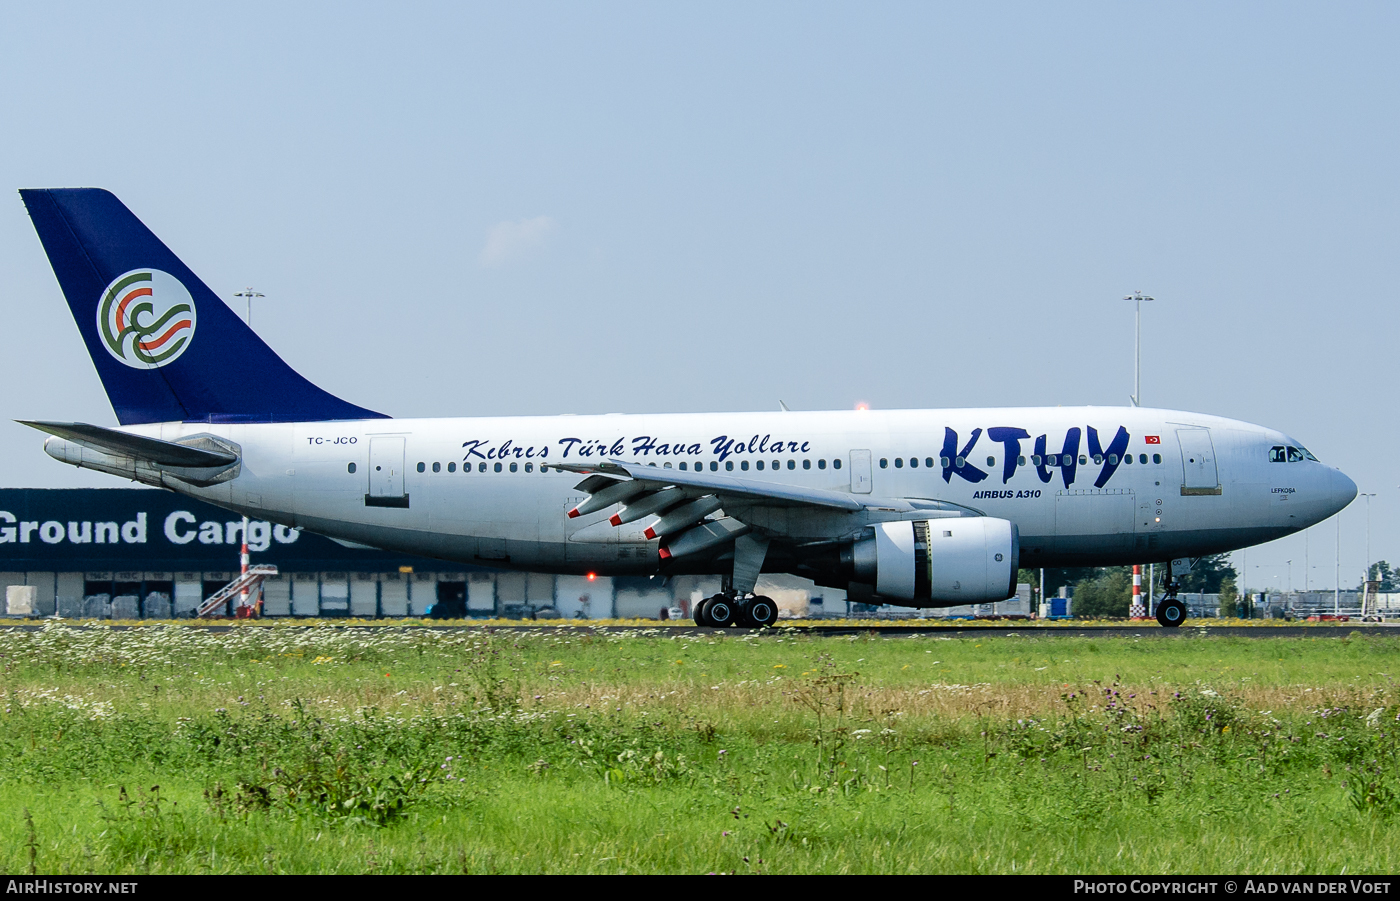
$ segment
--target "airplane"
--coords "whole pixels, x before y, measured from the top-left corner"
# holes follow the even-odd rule
[[[1179,581],[1197,559],[1284,537],[1333,516],[1357,496],[1356,483],[1278,430],[1210,415],[1162,409],[1101,407],[874,410],[396,419],[334,397],[295,372],[114,195],[102,189],[21,189],[21,195],[116,414],[118,428],[76,422],[24,421],[49,435],[43,449],[55,459],[199,498],[241,514],[321,534],[345,543],[497,568],[579,575],[719,575],[723,589],[694,607],[700,626],[772,626],[777,604],[755,592],[760,572],[790,573],[847,592],[851,600],[927,608],[993,602],[1014,596],[1019,568],[1163,563],[1165,593],[1155,615],[1168,628],[1185,621]]]

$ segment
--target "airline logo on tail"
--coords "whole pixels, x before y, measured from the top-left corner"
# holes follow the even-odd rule
[[[104,344],[113,357],[130,367],[141,369],[158,368],[177,360],[190,345],[197,323],[196,310],[191,294],[177,278],[163,271],[152,269],[137,269],[120,275],[103,291],[97,310],[97,325]]]

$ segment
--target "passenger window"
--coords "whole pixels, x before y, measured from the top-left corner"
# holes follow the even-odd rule
[[[425,472],[425,462],[418,462],[416,468],[417,472],[421,473]]]
[[[955,467],[960,469],[964,467],[966,460],[963,456],[959,456],[955,458],[954,463]]]
[[[1038,466],[1042,465],[1044,459],[1039,455],[1033,455],[1031,458],[1033,465]]]
[[[910,468],[918,468],[919,463],[917,458],[912,458],[912,456],[909,460],[909,464]]]
[[[795,460],[787,460],[787,468],[790,470],[795,470],[796,466]]]
[[[802,464],[804,470],[811,470],[811,461],[808,459],[804,459]]]
[[[664,469],[672,469],[672,465],[670,462],[666,462],[662,465]]]
[[[1026,466],[1026,457],[1022,455],[1023,456],[1018,456],[1017,461],[1018,466]]]
[[[1288,458],[1288,462],[1302,462],[1304,458],[1300,450],[1294,447],[1290,446],[1287,448]]]
[[[888,468],[888,460],[885,458],[881,458],[879,462],[880,469],[884,469]]]
[[[533,463],[527,462],[525,465],[525,472],[529,473],[533,471]],[[667,464],[667,465],[669,469],[669,464]]]
[[[1104,461],[1104,457],[1100,454],[1093,455],[1093,460],[1096,465],[1101,465]]]
[[[694,471],[699,472],[703,471],[704,467],[703,461],[696,461],[694,465]]]
[[[725,461],[725,467],[726,471],[733,471],[734,467],[733,461]]]
[[[1269,456],[1269,462],[1281,463],[1286,461],[1286,452],[1284,446],[1275,446],[1270,449]]]
[[[987,456],[987,465],[990,467],[995,466],[995,460],[993,456]]]
[[[781,467],[781,462],[775,459],[772,463],[772,470],[779,470]]]
[[[1117,465],[1119,461],[1118,455],[1114,454],[1108,454],[1107,460],[1109,465]]]
[[[435,473],[441,473],[441,466],[440,462],[434,462],[432,465],[432,471]]]
[[[825,470],[827,466],[827,461],[824,459],[818,459],[818,470]]]
[[[761,460],[757,460],[755,465],[756,465],[757,470],[762,471],[765,469],[765,461]]]
[[[926,457],[924,462],[925,468],[934,468],[934,460],[930,457]]]
[[[498,473],[502,472],[502,465],[499,461],[494,464],[494,471]]]
[[[1130,453],[1123,456],[1123,462],[1126,464],[1133,464],[1133,457]]]
[[[687,471],[687,463],[683,461],[679,463],[679,469],[682,471]]]
[[[903,468],[904,462],[903,458],[895,458],[894,464],[896,468]]]
[[[842,468],[842,461],[838,458],[832,461],[833,468],[838,470]]]
[[[351,474],[355,473],[357,468],[356,463],[350,462],[347,467],[347,472]]]
[[[1161,464],[1162,458],[1160,454],[1152,454],[1152,460],[1154,464]]]
[[[1139,454],[1139,464],[1146,464],[1148,461],[1146,454]],[[1156,455],[1159,461],[1161,456]]]
[[[479,464],[479,472],[487,472],[487,465],[484,461]],[[499,471],[499,463],[497,466],[497,471]]]
[[[454,473],[456,470],[456,462],[449,462],[447,465],[447,471],[450,473]]]
[[[951,466],[951,462],[949,458],[945,456],[940,457],[940,461],[941,467],[946,469]]]
[[[743,471],[748,471],[750,467],[749,461],[745,460],[740,462],[740,469]]]
[[[518,471],[518,464],[512,461],[509,465],[510,472],[514,473]]]
[[[711,472],[718,471],[718,461],[710,461],[709,467]]]

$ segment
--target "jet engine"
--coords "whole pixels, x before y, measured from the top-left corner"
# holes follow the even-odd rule
[[[874,592],[887,601],[916,606],[936,607],[1000,601],[1015,595],[1019,563],[1019,534],[1016,525],[1007,520],[989,517],[959,517],[921,521],[888,522],[876,524],[871,532],[842,550],[842,561],[851,576],[853,595],[860,590],[856,585],[873,586]]]

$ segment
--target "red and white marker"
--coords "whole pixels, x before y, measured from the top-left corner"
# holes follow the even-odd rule
[[[1134,565],[1133,570],[1132,597],[1130,609],[1130,618],[1136,620],[1147,619],[1147,612],[1142,600],[1141,591],[1142,569],[1141,565]]]
[[[250,563],[247,534],[249,525],[248,519],[245,515],[243,522],[241,552],[240,560],[241,564],[241,575],[246,576],[248,572]],[[236,615],[246,615],[249,607],[249,589],[245,587],[241,590],[239,603],[240,611],[235,611]]]

